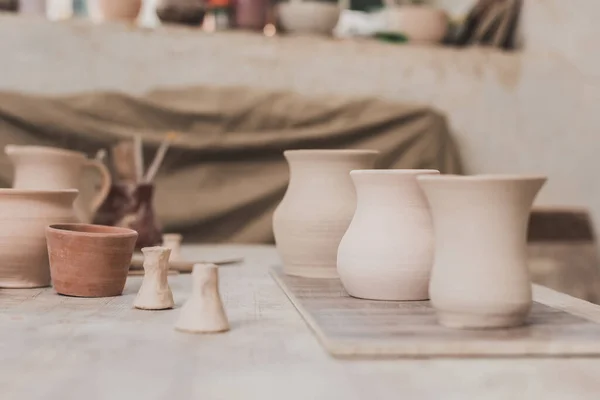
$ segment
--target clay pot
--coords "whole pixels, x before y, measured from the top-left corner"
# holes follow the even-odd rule
[[[28,15],[46,16],[47,6],[47,0],[19,0],[19,13],[23,14]]]
[[[499,175],[465,176],[442,176],[421,176],[417,178],[427,197],[433,217],[435,237],[435,258],[430,285],[430,298],[441,324],[452,328],[504,328],[523,324],[530,310],[532,303],[531,284],[527,267],[526,235],[529,216],[533,201],[547,178],[539,176]]]
[[[0,189],[0,288],[26,288],[45,287],[50,285],[50,273],[46,248],[45,229],[51,223],[75,222],[73,203],[78,194],[77,190],[40,191],[35,190]]]
[[[235,0],[235,22],[236,28],[252,30],[263,30],[267,22],[267,16],[269,11],[270,3],[268,0]]]
[[[417,176],[429,174],[440,174],[435,170],[358,170],[350,173],[357,191],[357,206],[354,217],[339,246],[337,260],[337,270],[344,287],[351,296],[376,300],[427,300],[430,274],[433,263],[434,241],[433,227],[428,204],[416,180]]]
[[[341,10],[338,4],[315,1],[290,1],[277,4],[277,14],[279,23],[284,30],[291,33],[310,34],[331,35],[338,22]]]
[[[336,263],[337,251],[341,239],[352,219],[356,206],[356,194],[349,174],[351,170],[372,168],[379,152],[372,150],[291,150],[283,152],[290,166],[290,182],[284,197],[273,215],[273,227],[277,249],[284,265],[284,270],[287,274],[307,277],[330,278],[337,278]]]
[[[386,8],[384,11],[386,19],[387,30],[394,32],[399,32],[408,36],[410,42],[422,44],[432,44],[441,42],[445,38],[449,25],[449,19],[447,13],[441,9],[426,5],[403,5]]]
[[[192,26],[202,25],[206,12],[206,4],[204,0],[160,0],[157,5],[156,12],[161,22],[166,23],[174,23]]]
[[[75,214],[80,222],[91,222],[95,213],[107,196],[111,185],[111,176],[106,166],[99,161],[86,158],[84,153],[57,148],[37,146],[28,146],[6,145],[5,152],[15,166],[15,173],[13,188],[18,189],[48,190],[79,189],[80,195],[75,202]],[[99,188],[88,187],[85,182],[90,180],[84,174],[86,169],[93,170],[95,174],[99,175],[101,182]]]
[[[118,20],[129,21],[135,21],[139,15],[142,5],[142,0],[99,0],[99,8],[104,20],[111,21]]]
[[[108,297],[122,295],[131,261],[138,232],[129,229],[96,225],[80,224],[56,224],[47,227],[46,234],[52,282],[57,293],[70,296],[85,297]]]

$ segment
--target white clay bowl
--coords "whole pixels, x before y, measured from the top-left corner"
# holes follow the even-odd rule
[[[333,30],[338,22],[341,10],[337,4],[311,1],[301,2],[290,2],[280,3],[277,7],[277,12],[279,23],[285,31],[292,33],[314,34],[331,35]]]
[[[385,13],[387,29],[393,32],[399,32],[408,36],[410,42],[422,44],[432,44],[441,42],[444,38],[447,32],[449,23],[447,15],[445,11],[430,6],[412,5],[405,5],[386,9]]]

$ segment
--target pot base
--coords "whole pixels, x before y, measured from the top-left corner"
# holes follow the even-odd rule
[[[438,311],[437,316],[438,322],[445,327],[457,329],[493,329],[518,327],[524,325],[528,313],[519,313],[507,315],[487,315]]]
[[[304,266],[284,266],[284,271],[286,275],[301,277],[306,278],[329,279],[335,279],[340,278],[335,267],[326,267]]]
[[[0,289],[27,289],[44,288],[52,286],[49,280],[47,283],[31,282],[1,282],[0,280]]]

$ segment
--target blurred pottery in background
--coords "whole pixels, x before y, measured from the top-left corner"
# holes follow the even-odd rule
[[[285,273],[298,276],[322,278],[337,278],[336,263],[337,251],[341,240],[351,221],[356,207],[356,193],[349,174],[351,170],[373,168],[378,152],[374,150],[289,150],[284,152],[290,168],[290,181],[283,199],[275,211],[273,218],[273,227],[277,249],[283,262]]]
[[[52,283],[57,293],[70,296],[83,297],[108,297],[122,295],[137,237],[137,232],[129,229],[85,224],[56,224],[46,228],[47,247],[49,258]]]
[[[103,20],[110,21],[135,21],[139,15],[142,5],[142,0],[99,0],[99,7]]]
[[[109,194],[105,201],[99,209],[94,222],[100,225],[119,226],[135,230],[139,234],[135,248],[138,250],[144,247],[151,247],[161,244],[162,240],[162,234],[160,225],[155,216],[153,204],[154,187],[152,184],[116,183],[111,186]]]
[[[430,272],[433,264],[434,248],[434,238],[432,221],[427,201],[416,180],[417,176],[439,174],[437,170],[358,170],[350,173],[356,188],[357,196],[357,205],[354,217],[339,246],[337,260],[337,270],[343,285],[349,294],[354,297],[376,300],[427,300]]]
[[[405,5],[399,6],[393,5],[389,5],[382,11],[386,19],[386,31],[391,32],[400,33],[406,35],[411,43],[426,44],[440,43],[446,35],[449,25],[449,19],[447,13],[441,9],[426,5]]]
[[[19,8],[19,0],[0,0],[0,11],[9,11],[14,12],[18,10]]]
[[[526,243],[528,221],[533,201],[546,180],[546,177],[509,175],[454,176],[448,175],[433,176],[429,175],[416,178],[426,194],[432,212],[435,236],[435,259],[430,282],[430,298],[440,323],[451,328],[504,328],[523,325],[532,305],[531,283],[528,271]]]
[[[46,16],[47,8],[47,0],[19,0],[19,13],[23,14],[28,15]]]
[[[78,194],[77,190],[58,190],[52,191],[32,190],[0,189],[0,288],[26,288],[45,287],[50,285],[50,274],[45,234],[46,227],[50,224],[75,222],[75,217],[73,211],[73,204]]]
[[[339,20],[341,9],[337,3],[331,3],[315,1],[292,1],[279,3],[276,10],[278,22],[285,31],[290,33],[303,34],[331,35]]]
[[[267,17],[270,5],[269,0],[235,0],[235,26],[240,29],[257,30],[263,30],[267,22]]]
[[[84,153],[57,148],[37,146],[6,145],[5,152],[12,162],[15,168],[13,188],[18,189],[45,190],[80,189],[81,193],[75,202],[75,213],[79,221],[87,223],[92,221],[95,213],[107,196],[111,185],[111,176],[106,166],[99,161],[87,159]],[[87,169],[92,169],[100,176],[101,182],[97,190],[84,185],[83,173]],[[86,190],[81,190],[84,186]]]
[[[192,26],[198,26],[202,24],[206,13],[206,4],[204,0],[159,0],[156,10],[157,15],[161,22],[166,23],[180,24]]]

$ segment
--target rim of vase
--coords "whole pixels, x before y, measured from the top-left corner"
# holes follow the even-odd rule
[[[354,170],[350,171],[350,175],[422,175],[437,175],[441,173],[437,170],[433,169],[361,169],[359,170]]]
[[[7,155],[14,154],[43,155],[54,155],[69,156],[81,158],[86,158],[86,155],[82,152],[54,147],[33,145],[5,145],[5,152]]]
[[[58,233],[79,237],[93,237],[100,238],[104,237],[119,238],[129,238],[137,236],[139,234],[134,230],[122,227],[118,227],[101,225],[77,223],[66,223],[62,224],[52,224],[45,229],[49,232]]]
[[[289,155],[348,155],[352,154],[361,155],[371,154],[376,155],[380,153],[378,150],[364,149],[294,149],[292,150],[286,150],[282,153],[286,156]]]
[[[427,175],[416,177],[420,181],[433,181],[456,182],[491,182],[496,181],[500,182],[517,181],[535,181],[540,180],[544,181],[548,179],[546,175],[526,174],[488,174],[466,175],[440,174],[442,175]]]

